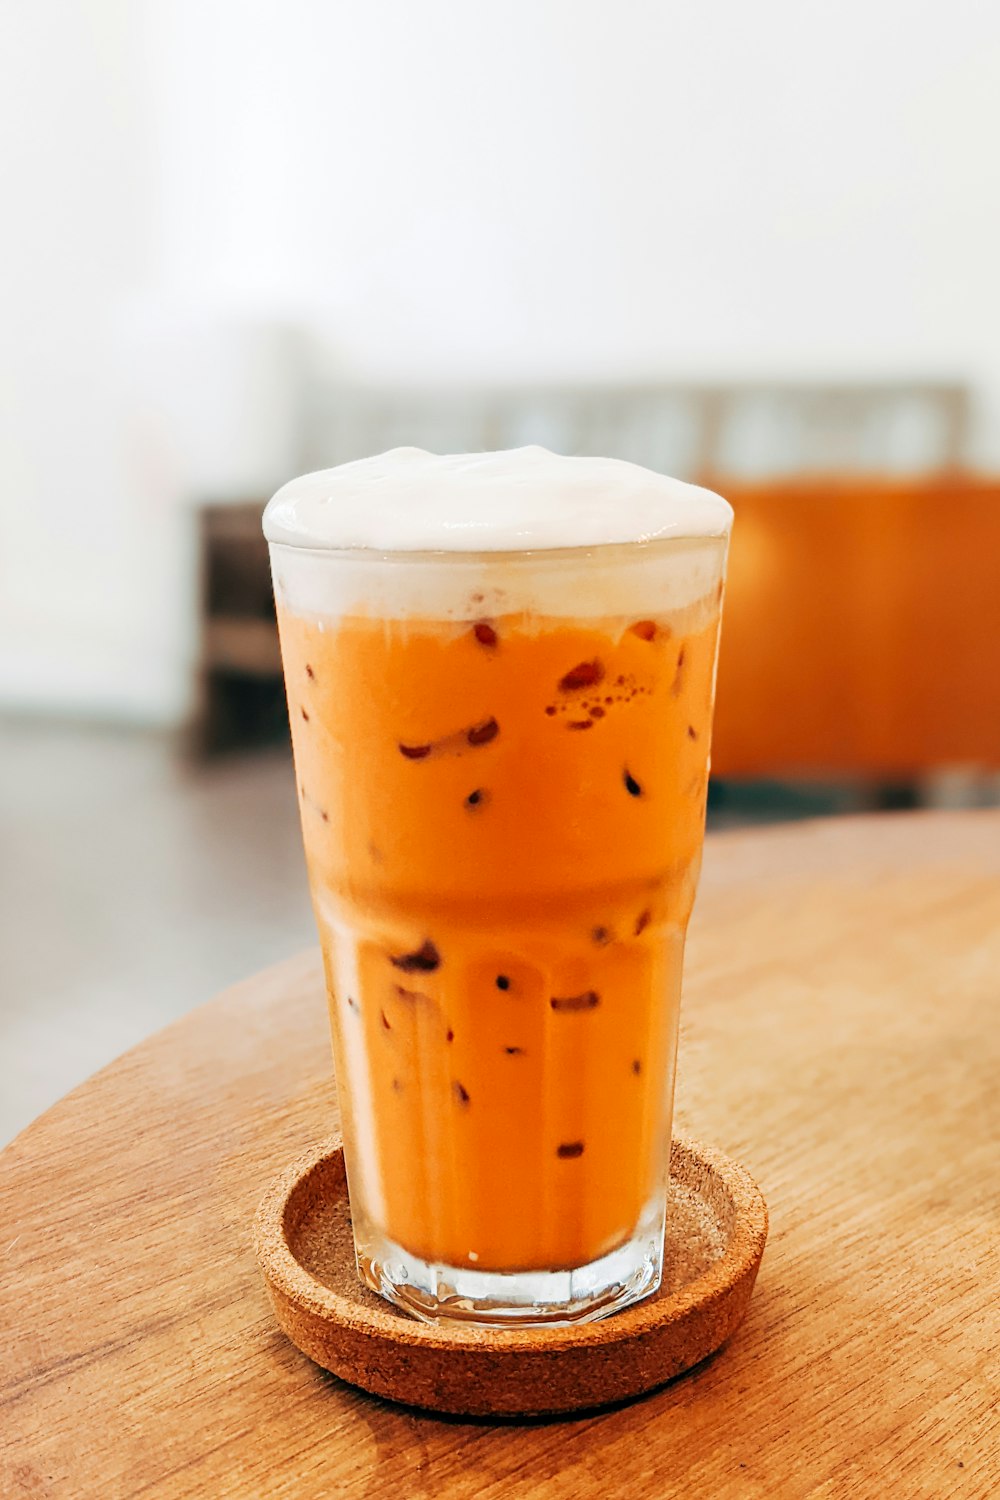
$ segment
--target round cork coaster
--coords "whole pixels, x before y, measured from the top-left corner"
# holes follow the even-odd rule
[[[342,1149],[327,1144],[297,1163],[272,1184],[255,1219],[255,1249],[280,1326],[298,1348],[323,1368],[374,1394],[430,1410],[470,1416],[558,1414],[637,1397],[690,1368],[722,1346],[745,1317],[766,1240],[769,1216],[761,1192],[743,1167],[714,1148],[684,1138],[673,1142],[663,1285],[657,1294],[606,1319],[582,1324],[508,1328],[416,1321],[363,1286],[357,1279]]]

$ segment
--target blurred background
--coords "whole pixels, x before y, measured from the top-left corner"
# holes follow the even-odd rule
[[[721,666],[710,825],[891,807],[986,804],[1000,794],[1000,183],[1000,8],[988,0],[954,0],[944,11],[899,0],[690,4],[592,0],[364,0],[0,0],[0,197],[5,215],[0,283],[0,1141],[109,1058],[231,981],[314,940],[300,851],[260,508],[287,476],[406,442],[446,451],[539,442],[568,453],[610,453],[718,486],[737,512]]]

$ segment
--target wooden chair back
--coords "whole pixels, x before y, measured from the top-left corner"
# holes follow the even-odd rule
[[[721,646],[712,772],[723,777],[866,774],[873,776],[910,776],[948,766],[1000,769],[1000,483],[958,478],[922,482],[802,480],[750,485],[714,481],[735,506],[735,520]]]

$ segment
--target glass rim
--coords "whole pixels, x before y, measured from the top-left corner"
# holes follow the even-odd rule
[[[558,547],[486,548],[393,549],[364,546],[337,547],[266,538],[268,547],[292,554],[343,562],[371,563],[434,564],[438,565],[495,562],[509,565],[515,562],[578,561],[589,560],[601,555],[629,553],[647,556],[685,544],[729,543],[731,527],[718,532],[690,534],[686,533],[647,538],[595,542]]]

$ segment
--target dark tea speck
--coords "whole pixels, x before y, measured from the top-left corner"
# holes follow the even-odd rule
[[[578,1159],[584,1152],[584,1143],[580,1141],[561,1143],[557,1148],[557,1157],[561,1159]]]

